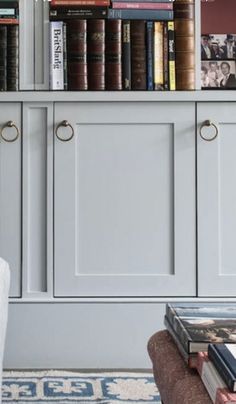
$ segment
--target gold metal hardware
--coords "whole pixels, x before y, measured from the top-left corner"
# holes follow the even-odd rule
[[[74,130],[72,126],[67,120],[63,120],[61,123],[60,122],[56,128],[55,133],[57,137],[60,141],[66,142],[71,140],[73,138],[74,134]],[[68,138],[64,138],[60,137],[58,133],[58,129],[62,127],[67,127],[71,128],[71,134]]]
[[[209,120],[207,120],[203,122],[200,128],[200,135],[203,140],[208,141],[212,141],[218,136],[219,130],[218,132],[218,127],[211,121]],[[213,127],[215,129],[215,133],[213,137],[209,138],[205,137],[202,132],[202,129],[205,127]]]
[[[5,142],[12,142],[16,141],[19,136],[19,130],[17,126],[15,125],[13,121],[9,121],[1,128],[0,133],[0,135]],[[16,134],[14,138],[10,138],[10,139],[5,137],[4,134],[4,130],[7,128],[15,128],[16,130]]]

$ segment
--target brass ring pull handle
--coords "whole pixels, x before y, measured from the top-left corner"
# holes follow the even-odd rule
[[[74,134],[74,130],[72,126],[67,120],[63,120],[56,128],[55,132],[57,137],[60,141],[66,142],[71,140],[73,138]],[[67,138],[63,138],[59,136],[58,131],[58,129],[61,127],[69,127],[71,130],[71,135]]]
[[[218,128],[214,123],[209,120],[207,120],[203,122],[200,128],[200,135],[203,140],[208,141],[213,141],[218,135]],[[202,132],[202,129],[205,127],[213,127],[215,130],[214,136],[210,138],[205,137]]]
[[[17,126],[15,125],[13,121],[9,121],[1,128],[0,133],[0,135],[5,142],[12,142],[16,141],[19,136],[19,130]],[[16,134],[14,138],[10,138],[10,139],[5,137],[4,134],[4,130],[7,128],[15,128],[16,132]]]

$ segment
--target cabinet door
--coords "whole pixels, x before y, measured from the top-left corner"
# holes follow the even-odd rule
[[[236,130],[236,103],[198,103],[198,151],[198,252],[199,296],[235,296],[236,292],[235,286],[236,278],[236,250],[235,246],[236,234],[236,138],[235,134]],[[211,120],[212,124],[208,126],[206,120]],[[200,129],[202,134],[208,141],[201,138],[200,133]],[[208,140],[216,137],[211,141]]]
[[[55,296],[164,296],[195,295],[195,109],[192,103],[106,103],[59,103],[55,105],[55,148],[54,230],[55,240]],[[67,139],[74,134],[70,141],[63,141],[58,138]]]
[[[1,135],[0,140],[0,256],[9,262],[11,271],[11,281],[10,296],[19,297],[21,293],[20,287],[21,283],[21,200],[22,196],[21,189],[21,105],[17,103],[5,103],[0,105],[0,131]],[[11,127],[10,121],[16,126]]]

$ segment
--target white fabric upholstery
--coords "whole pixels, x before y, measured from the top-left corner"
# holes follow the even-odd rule
[[[1,397],[2,375],[2,366],[4,350],[5,339],[7,322],[8,312],[8,298],[10,279],[10,273],[9,266],[6,261],[0,258],[0,404],[1,404]]]

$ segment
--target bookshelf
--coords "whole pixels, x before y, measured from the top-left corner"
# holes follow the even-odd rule
[[[151,333],[162,328],[165,302],[200,301],[236,301],[234,288],[236,275],[234,249],[230,243],[236,236],[232,226],[228,235],[225,229],[235,217],[236,198],[233,187],[226,185],[236,183],[234,162],[236,91],[200,91],[200,49],[201,21],[204,28],[203,10],[216,6],[217,2],[201,5],[200,0],[195,1],[195,21],[196,91],[49,91],[49,6],[47,1],[19,0],[20,15],[20,92],[0,92],[0,132],[8,121],[13,121],[21,133],[16,142],[7,143],[0,139],[0,189],[5,189],[0,194],[0,254],[11,262],[12,270],[12,283],[9,326],[5,359],[7,368],[66,367],[141,368],[150,366],[144,347]],[[204,142],[199,135],[200,127],[210,118],[220,129],[220,136],[213,142]],[[215,261],[215,244],[220,252],[225,251],[225,245],[230,245],[229,258],[230,275],[225,272],[219,255]],[[70,127],[61,125],[66,119],[72,127],[75,135],[67,142],[60,141],[55,134],[58,126],[64,137],[71,137]],[[14,137],[14,128],[6,127],[3,136]],[[22,356],[18,346],[27,346],[27,352]],[[112,256],[116,256],[119,267],[112,263]],[[225,185],[223,195],[219,177]],[[89,237],[90,233],[96,235],[97,241]],[[99,351],[93,340],[99,341]],[[110,246],[106,257],[106,243]],[[210,253],[207,247],[211,239]],[[80,256],[86,250],[86,258]],[[111,274],[107,262],[111,263]],[[91,257],[96,256],[91,265]],[[208,272],[213,281],[207,278]],[[81,244],[86,239],[86,245]]]

